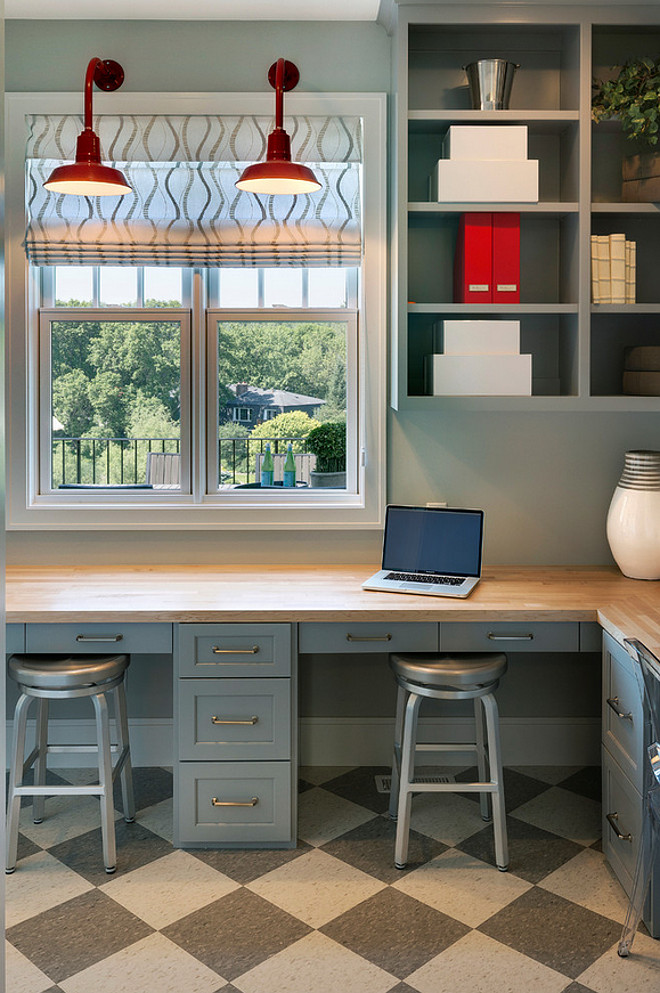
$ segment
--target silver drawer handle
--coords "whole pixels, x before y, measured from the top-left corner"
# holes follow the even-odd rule
[[[258,716],[253,716],[248,719],[226,719],[212,715],[211,720],[212,724],[217,725],[248,725],[252,726],[258,724]]]
[[[488,639],[492,641],[530,641],[534,639],[534,633],[514,634],[498,634],[494,632],[488,632],[487,635]]]
[[[253,797],[248,801],[222,801],[215,797],[211,797],[211,805],[214,807],[255,807],[259,801],[257,797]]]
[[[392,636],[389,632],[384,635],[366,636],[355,636],[348,632],[345,639],[349,642],[388,642],[392,640]]]
[[[122,634],[104,636],[87,636],[80,634],[75,637],[76,643],[116,643],[124,639]]]
[[[255,655],[260,651],[259,646],[257,644],[251,648],[245,649],[225,648],[221,648],[217,646],[212,646],[212,650],[213,654],[233,654],[231,655],[248,654]]]
[[[618,839],[631,843],[633,840],[633,835],[629,832],[624,834],[619,830],[618,821],[618,812],[608,813],[606,816],[608,823]]]
[[[632,712],[623,712],[619,709],[620,705],[618,696],[611,698],[607,698],[606,702],[619,718],[623,720],[627,720],[634,724]]]

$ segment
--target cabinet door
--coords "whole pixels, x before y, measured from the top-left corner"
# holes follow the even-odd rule
[[[603,849],[604,853],[627,894],[630,894],[641,836],[642,818],[642,798],[607,749],[603,746]]]
[[[292,667],[291,644],[291,626],[287,624],[180,624],[178,628],[178,675],[189,677],[257,677],[290,676]]]
[[[178,686],[179,758],[184,760],[203,759],[230,760],[259,759],[289,759],[291,754],[291,681],[287,679],[252,679],[247,682],[239,679],[182,679]]]
[[[640,794],[643,790],[644,774],[644,713],[642,692],[637,679],[636,664],[623,647],[605,632],[603,643],[603,698],[602,725],[603,743]]]
[[[286,762],[244,762],[228,763],[205,762],[201,763],[181,763],[178,772],[179,834],[178,843],[183,846],[222,843],[224,847],[243,847],[267,843],[272,846],[289,847],[293,844],[293,825],[290,764]]]

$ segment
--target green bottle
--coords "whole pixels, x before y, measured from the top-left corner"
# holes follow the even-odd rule
[[[267,441],[265,448],[265,453],[261,464],[260,481],[261,486],[272,486],[274,481],[274,467],[270,444]]]
[[[287,445],[287,452],[283,470],[283,487],[295,487],[296,483],[296,470],[294,457],[292,451],[292,445],[289,441]]]

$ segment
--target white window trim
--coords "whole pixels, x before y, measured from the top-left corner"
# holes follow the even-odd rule
[[[208,499],[193,486],[193,495],[170,494],[157,499],[109,493],[75,498],[75,491],[66,503],[39,493],[38,316],[31,301],[38,299],[26,277],[27,264],[22,245],[25,234],[24,180],[25,115],[43,113],[82,113],[81,93],[7,94],[6,228],[7,236],[7,472],[7,526],[9,530],[122,530],[381,528],[385,501],[385,472],[387,280],[386,95],[382,93],[332,94],[291,93],[287,99],[287,114],[360,115],[364,123],[363,212],[365,252],[362,269],[360,315],[359,395],[363,400],[363,423],[360,434],[358,493],[328,492],[288,502],[279,494],[237,507],[235,503]],[[238,93],[95,93],[95,110],[100,113],[211,114],[272,114],[272,94]],[[204,382],[193,382],[192,425],[193,445],[204,444],[206,413],[202,406]],[[193,279],[193,309],[199,319],[205,307],[201,278]],[[193,341],[192,348],[200,350],[195,367],[204,370],[205,341]]]

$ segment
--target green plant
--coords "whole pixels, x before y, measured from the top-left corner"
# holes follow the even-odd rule
[[[657,146],[660,120],[660,58],[643,57],[629,60],[621,66],[611,67],[619,72],[610,80],[593,80],[592,119],[597,122],[615,116],[619,118],[624,132],[629,139],[636,139],[651,147]]]
[[[317,456],[316,472],[338,472],[345,471],[346,465],[346,425],[338,422],[325,422],[311,431],[306,440],[306,449]]]

